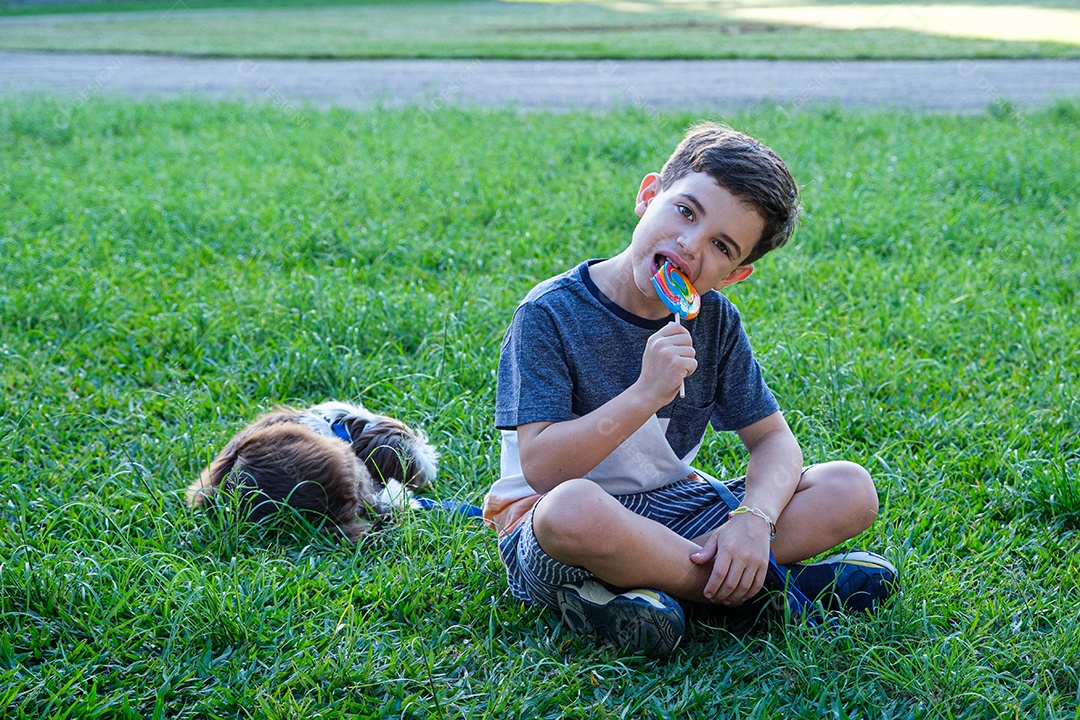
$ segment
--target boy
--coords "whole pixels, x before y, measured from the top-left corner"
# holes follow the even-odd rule
[[[791,237],[798,211],[797,188],[784,163],[771,149],[727,127],[709,124],[693,127],[659,173],[649,173],[641,183],[634,210],[640,218],[628,247],[614,258],[586,262],[535,287],[517,309],[503,342],[498,373],[496,425],[502,432],[501,476],[484,500],[484,516],[499,533],[499,550],[515,598],[560,610],[568,626],[633,651],[668,653],[680,641],[686,625],[678,600],[736,607],[762,591],[771,550],[805,594],[822,602],[869,610],[891,592],[896,570],[878,554],[853,552],[810,565],[798,564],[859,534],[873,522],[879,504],[869,473],[854,463],[834,462],[804,468],[801,451],[761,374],[735,308],[718,290],[749,277],[753,262]],[[708,425],[736,432],[750,453],[745,477],[721,485],[690,467]],[[679,268],[703,296],[696,318],[678,324],[657,295],[650,278],[667,261]]]

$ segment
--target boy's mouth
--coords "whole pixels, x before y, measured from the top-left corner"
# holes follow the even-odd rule
[[[651,270],[654,275],[658,272],[669,259],[665,256],[661,254],[656,254],[653,259]]]
[[[673,267],[682,271],[677,262],[676,262],[671,258],[665,255],[657,253],[653,258],[652,273],[654,275],[664,266],[665,262],[670,262]]]

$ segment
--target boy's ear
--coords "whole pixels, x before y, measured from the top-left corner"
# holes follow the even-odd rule
[[[642,181],[637,197],[635,212],[639,217],[643,215],[648,205],[657,194],[660,188],[660,175],[655,172],[647,174]]]
[[[719,290],[725,287],[732,285],[748,278],[752,273],[754,269],[752,265],[745,265],[738,267],[722,279],[714,287],[715,290]]]

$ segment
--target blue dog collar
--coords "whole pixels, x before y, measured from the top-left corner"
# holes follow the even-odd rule
[[[346,425],[344,421],[338,421],[330,425],[331,429],[335,435],[344,441],[351,444],[352,440]]]
[[[411,501],[422,509],[429,510],[442,510],[469,517],[482,517],[482,508],[461,501],[451,500],[444,500],[438,501],[424,497],[414,496]]]

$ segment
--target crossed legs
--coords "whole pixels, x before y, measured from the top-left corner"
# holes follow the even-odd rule
[[[711,564],[697,565],[690,558],[705,538],[685,539],[657,522],[631,512],[590,480],[578,479],[562,483],[545,496],[533,512],[533,531],[542,549],[554,559],[567,565],[583,567],[603,581],[622,587],[652,587],[684,600],[708,602],[702,593],[711,572]],[[879,502],[868,471],[856,464],[842,461],[811,466],[803,473],[793,498],[776,521],[777,533],[772,549],[778,563],[787,564],[813,557],[863,532],[875,519]]]

